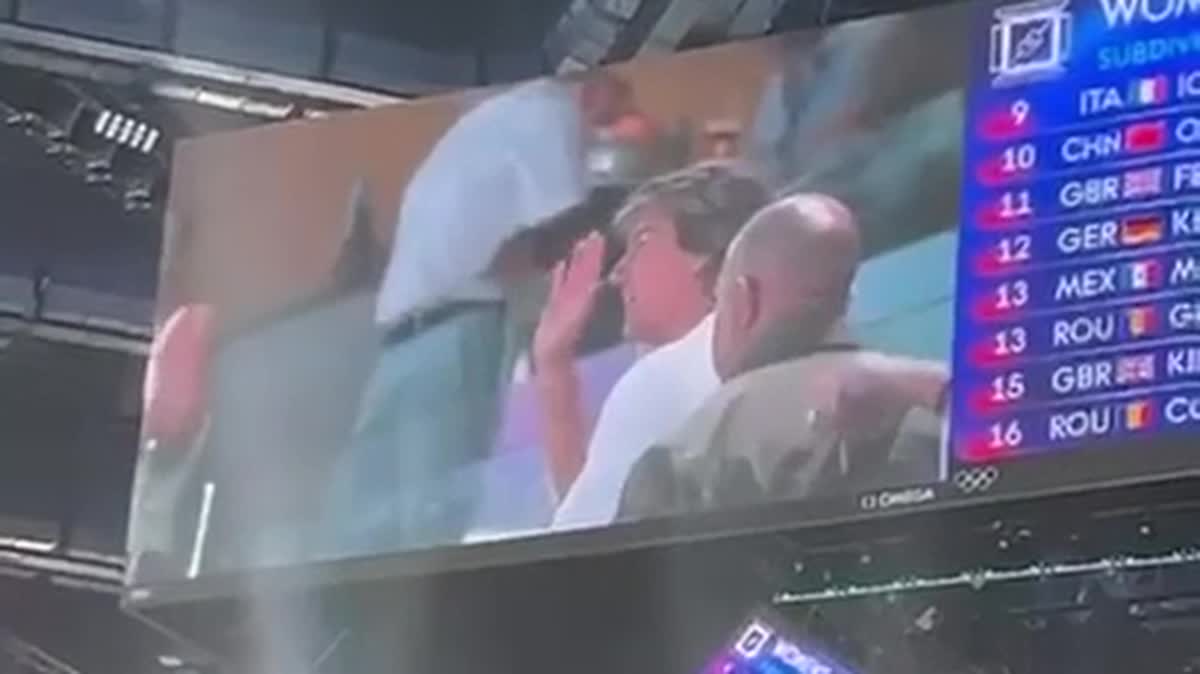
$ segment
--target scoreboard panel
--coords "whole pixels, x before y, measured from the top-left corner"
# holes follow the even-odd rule
[[[974,50],[967,100],[961,232],[958,259],[953,399],[947,457],[952,470],[1003,469],[1022,457],[1081,454],[1104,448],[1125,452],[1177,443],[1184,433],[1200,430],[1200,3],[1187,0],[1039,0],[1021,3],[979,3],[973,16]]]

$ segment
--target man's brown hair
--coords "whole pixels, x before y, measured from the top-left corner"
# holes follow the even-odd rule
[[[710,281],[722,264],[726,252],[735,237],[754,214],[771,202],[772,195],[766,184],[744,161],[722,159],[702,161],[687,168],[654,178],[642,184],[629,197],[613,219],[618,232],[626,233],[633,215],[651,203],[665,209],[672,219],[678,244],[684,251],[708,258],[707,273]]]

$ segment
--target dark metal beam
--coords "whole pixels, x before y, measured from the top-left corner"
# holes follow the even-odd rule
[[[131,47],[44,30],[9,24],[0,24],[0,46],[6,45],[49,52],[64,57],[81,57],[97,62],[143,69],[230,86],[361,107],[370,107],[401,102],[406,99],[397,96],[308,79],[288,76],[142,48]]]
[[[788,0],[745,0],[729,27],[728,36],[732,38],[746,38],[758,36],[765,34],[769,31],[775,18]]]
[[[180,0],[164,0],[164,9],[160,37],[160,43],[163,49],[170,50],[174,48],[178,30],[179,12],[179,4]]]
[[[319,5],[322,16],[322,30],[321,55],[317,70],[319,77],[328,79],[331,75],[337,50],[337,33],[339,26],[339,19],[336,7],[335,0],[319,0]]]
[[[672,52],[683,46],[696,44],[695,35],[701,35],[700,43],[705,44],[723,41],[731,37],[742,38],[765,34],[786,0],[574,0],[546,41],[553,68],[560,73],[630,59],[640,54]]]
[[[630,32],[637,32],[638,23],[645,23],[644,14],[663,4],[663,0],[574,0],[546,39],[546,48],[553,70],[557,72],[568,72],[587,68],[627,57],[619,52],[622,44],[627,43]],[[658,19],[656,11],[652,19]]]
[[[736,4],[737,0],[672,0],[652,29],[637,52],[638,55],[657,53],[667,53],[675,51],[682,41],[703,18],[711,13],[718,13]]]
[[[639,50],[638,54],[671,52],[685,45],[692,46],[715,44],[733,39],[756,37],[765,34],[771,26],[772,21],[784,4],[785,0],[672,0],[670,6],[658,22]]]

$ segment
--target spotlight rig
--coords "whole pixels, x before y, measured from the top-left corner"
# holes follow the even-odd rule
[[[92,131],[96,134],[117,145],[135,150],[144,154],[149,154],[154,151],[161,136],[160,130],[145,122],[117,111],[105,109],[98,112],[92,125]]]
[[[77,176],[87,184],[106,191],[121,201],[126,211],[145,211],[159,208],[165,194],[167,158],[170,143],[166,133],[151,121],[121,107],[101,100],[81,86],[65,79],[17,68],[0,66],[0,120],[8,127],[22,131],[30,140],[39,144],[47,156],[58,162],[63,169]]]

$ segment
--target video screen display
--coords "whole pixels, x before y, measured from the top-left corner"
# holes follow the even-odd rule
[[[1200,68],[1194,67],[1195,3],[1063,0],[949,5],[498,88],[193,140],[176,153],[130,539],[131,583],[139,588],[316,562],[427,557],[449,567],[621,548],[671,537],[699,536],[1178,475],[1200,465],[1189,446],[1200,406],[1196,396],[1199,228]]]

